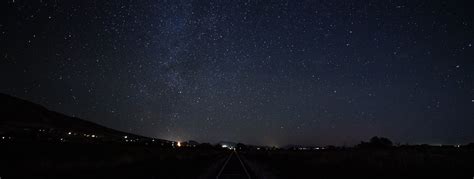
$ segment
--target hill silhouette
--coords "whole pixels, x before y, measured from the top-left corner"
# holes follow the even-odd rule
[[[0,135],[5,136],[23,136],[26,134],[38,133],[39,132],[57,136],[74,137],[72,136],[95,138],[105,141],[124,141],[124,140],[137,142],[140,141],[152,141],[156,142],[173,143],[170,141],[159,139],[155,139],[112,129],[80,118],[72,117],[50,110],[40,105],[18,98],[5,94],[0,93]]]
[[[0,94],[0,178],[195,178],[199,176],[214,175],[212,167],[225,156],[225,152],[220,148],[201,146],[197,147],[178,147],[176,142],[146,137],[116,130],[85,120],[52,111],[40,105],[5,94]],[[190,142],[194,145],[198,142]]]

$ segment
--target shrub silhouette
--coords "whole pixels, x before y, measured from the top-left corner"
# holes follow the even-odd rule
[[[375,136],[371,138],[369,142],[364,142],[362,141],[361,143],[357,145],[357,147],[362,148],[389,148],[393,146],[393,144],[391,140],[390,139],[383,137],[379,137]]]
[[[236,145],[236,149],[240,151],[244,151],[248,149],[248,148],[245,144],[241,143],[239,143]]]

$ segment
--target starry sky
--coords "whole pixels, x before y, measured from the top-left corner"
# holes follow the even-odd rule
[[[26,99],[67,115],[83,118],[111,128],[147,136],[173,140],[195,140],[202,142],[235,141],[249,144],[282,146],[287,144],[336,145],[352,145],[376,135],[388,137],[397,143],[435,143],[452,144],[474,142],[474,14],[469,1],[449,1],[377,0],[357,1],[327,0],[299,1],[256,1],[141,0],[93,1],[4,0],[0,2],[0,92]]]

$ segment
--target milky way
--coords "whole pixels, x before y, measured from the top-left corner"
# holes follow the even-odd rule
[[[0,45],[0,92],[27,99],[59,112],[89,120],[113,128],[143,135],[173,140],[196,140],[202,142],[232,141],[269,145],[302,144],[323,144],[350,145],[375,135],[388,137],[399,143],[462,143],[474,140],[474,28],[474,14],[467,8],[469,1],[326,1],[87,1],[30,1],[10,0],[1,2]]]

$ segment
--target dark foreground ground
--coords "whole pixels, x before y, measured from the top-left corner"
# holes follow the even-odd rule
[[[66,143],[46,144],[34,143],[11,144],[0,144],[0,175],[1,179],[16,178],[156,178],[217,178],[273,178],[466,178],[470,179],[474,177],[474,150],[468,149],[434,147],[375,149],[334,149],[303,151],[273,150],[251,150],[235,152],[213,148],[204,149],[194,148],[169,148],[149,147],[137,145],[109,144],[70,144]]]
[[[246,161],[253,169],[259,178],[454,178],[474,178],[474,151],[470,149],[462,149],[451,147],[410,147],[406,148],[400,147],[395,148],[381,149],[340,149],[312,151],[257,151],[241,152],[241,156],[245,156]]]
[[[16,178],[125,178],[213,178],[214,173],[227,155],[228,151],[207,149],[173,148],[145,147],[141,146],[114,144],[9,144],[7,145],[0,145],[0,175],[1,179]]]

